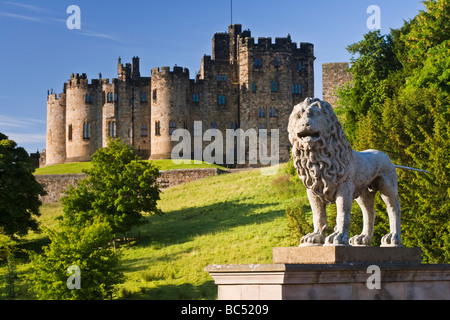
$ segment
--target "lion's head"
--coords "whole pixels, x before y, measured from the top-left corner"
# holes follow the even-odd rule
[[[327,102],[317,99],[307,98],[301,103],[295,106],[289,120],[288,130],[290,141],[293,147],[292,152],[296,169],[299,176],[307,188],[311,189],[326,202],[333,202],[337,185],[344,180],[348,172],[348,167],[352,157],[352,150],[345,136],[341,126],[332,108]]]

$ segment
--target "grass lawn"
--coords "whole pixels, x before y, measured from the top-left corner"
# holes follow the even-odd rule
[[[276,176],[262,175],[260,170],[253,170],[210,177],[165,190],[158,204],[165,214],[161,216],[149,216],[145,218],[148,223],[131,231],[127,236],[137,238],[136,242],[118,248],[122,254],[122,268],[127,281],[119,286],[118,299],[216,299],[217,288],[209,274],[203,271],[208,264],[235,264],[272,263],[272,247],[297,245],[298,241],[290,235],[285,210],[295,199],[307,202],[306,194],[302,185],[284,184],[284,171],[282,166]],[[51,228],[58,227],[54,220],[62,209],[61,204],[43,205],[40,220],[43,225]],[[26,248],[37,251],[44,244],[48,243],[45,234],[30,234]],[[19,278],[30,269],[24,257],[18,264]],[[18,289],[23,296],[17,298],[33,298],[23,293],[24,289]],[[0,275],[5,273],[5,266],[0,271]]]
[[[35,171],[35,175],[60,174],[73,174],[82,173],[83,169],[89,169],[93,166],[91,162],[82,162],[78,163],[71,163],[55,165],[46,167],[40,168]],[[183,169],[208,168],[223,168],[221,166],[204,162],[200,164],[194,164],[192,160],[190,164],[176,164],[170,159],[163,159],[161,160],[152,160],[151,162],[162,170]]]

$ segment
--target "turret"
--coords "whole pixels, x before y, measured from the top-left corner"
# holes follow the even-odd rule
[[[101,111],[102,95],[101,86],[98,80],[93,82],[93,84],[89,84],[85,73],[81,77],[77,74],[68,81],[65,86],[66,94],[66,103],[67,107],[66,112],[66,162],[90,161],[92,154],[101,147]]]
[[[59,99],[56,94],[49,94],[47,98],[47,124],[46,147],[46,165],[52,165],[64,163],[66,156],[66,142],[65,113],[66,109],[65,104],[65,94],[60,94]]]
[[[189,83],[189,71],[180,67],[175,66],[171,72],[169,67],[155,68],[152,71],[151,89],[152,94],[151,119],[151,159],[169,159],[171,155],[172,146],[170,133],[177,128],[183,128],[183,122],[187,120],[188,113],[187,100],[187,91]]]
[[[139,61],[139,57],[133,57],[132,60],[132,78],[135,80],[140,78]]]

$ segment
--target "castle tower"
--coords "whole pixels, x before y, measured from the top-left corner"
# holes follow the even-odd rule
[[[189,82],[189,71],[180,67],[175,66],[171,72],[169,67],[157,68],[152,69],[151,91],[151,159],[167,159],[171,158],[171,154],[172,146],[179,142],[171,142],[171,132],[177,128],[183,128],[188,117],[187,95]]]
[[[102,100],[101,89],[97,81],[96,85],[88,85],[88,81],[85,74],[81,75],[76,74],[71,77],[70,81],[66,83],[66,114],[67,137],[66,142],[66,162],[73,162],[90,161],[92,154],[96,152],[101,146],[101,104]]]
[[[256,129],[279,130],[279,156],[281,161],[289,160],[289,151],[291,146],[286,129],[287,124],[294,105],[298,104],[306,98],[314,96],[314,45],[307,43],[302,43],[298,46],[289,37],[283,38],[276,38],[274,43],[271,38],[258,38],[258,42],[242,33],[239,37],[238,55],[240,96],[239,108],[240,112],[240,127],[245,130],[252,128]]]
[[[63,164],[66,158],[66,135],[65,114],[66,110],[65,95],[63,92],[59,97],[55,94],[48,95],[47,100],[47,123],[46,146],[46,165]]]
[[[328,102],[332,107],[336,107],[336,104],[338,100],[337,94],[337,90],[344,85],[352,81],[352,74],[348,72],[349,68],[349,63],[323,63],[322,68],[323,100]]]

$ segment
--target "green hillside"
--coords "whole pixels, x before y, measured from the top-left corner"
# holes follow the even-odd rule
[[[168,189],[163,192],[158,206],[166,213],[162,216],[151,216],[146,218],[148,223],[130,232],[126,237],[137,238],[129,245],[124,245],[118,248],[122,253],[122,267],[127,279],[120,289],[118,298],[125,299],[216,299],[217,288],[209,274],[203,271],[208,264],[233,264],[272,263],[272,248],[276,246],[289,246],[298,244],[289,234],[285,211],[285,207],[293,202],[293,197],[307,202],[302,184],[292,184],[282,166],[276,175],[262,175],[259,169],[211,177]],[[55,217],[61,212],[61,205],[43,205],[41,221],[44,226],[52,228],[56,227]],[[35,248],[48,243],[44,234],[33,234],[28,237],[27,248]],[[18,263],[19,279],[29,270],[26,262]],[[34,298],[28,294],[21,293],[27,298]],[[0,272],[5,273],[5,267]]]
[[[92,166],[91,162],[80,162],[78,163],[70,163],[62,164],[39,168],[35,170],[35,175],[60,174],[73,174],[82,173],[84,169],[90,169]],[[152,163],[159,167],[160,170],[184,169],[217,168],[224,168],[218,165],[204,162],[200,164],[194,164],[192,160],[190,164],[175,164],[172,160],[168,159],[163,159],[161,160],[152,160]]]

